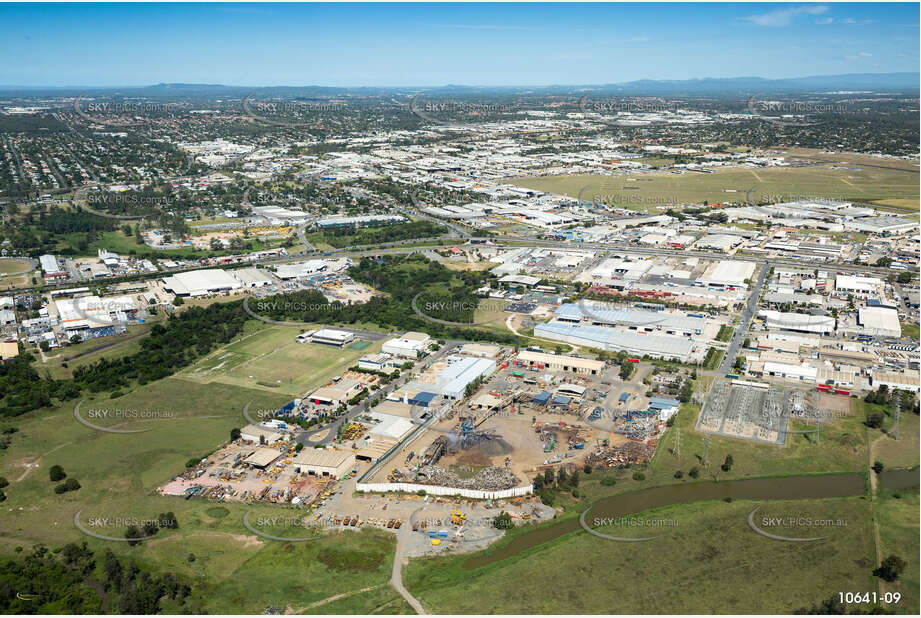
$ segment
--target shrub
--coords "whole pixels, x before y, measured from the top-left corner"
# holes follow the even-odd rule
[[[9,484],[8,480],[4,477],[0,477],[0,488],[3,488],[8,486]]]
[[[693,466],[688,472],[688,476],[692,478],[696,479],[699,477],[700,471],[698,467],[697,466]]]
[[[878,568],[873,571],[873,575],[890,582],[894,581],[899,578],[907,563],[901,557],[894,555],[890,555],[883,560]]]
[[[872,470],[873,469],[875,473],[880,474],[884,469],[884,465],[881,461],[876,460],[872,466]]]
[[[645,475],[644,473],[639,471],[635,471],[633,474],[632,478],[637,481],[641,481],[645,480]]]
[[[684,477],[684,473],[680,470],[679,470],[674,473],[674,478],[678,479],[682,479]]]
[[[60,465],[53,465],[49,470],[50,480],[54,482],[63,480],[67,476],[63,469]]]
[[[612,486],[616,484],[616,479],[612,476],[607,476],[603,478],[602,478],[600,482],[601,485],[606,486]]]
[[[79,490],[81,486],[75,478],[71,477],[66,480],[63,484],[66,491],[74,491]]]

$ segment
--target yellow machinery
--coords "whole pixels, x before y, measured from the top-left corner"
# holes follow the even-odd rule
[[[451,520],[452,524],[457,525],[463,525],[467,518],[467,516],[457,510],[451,510]]]

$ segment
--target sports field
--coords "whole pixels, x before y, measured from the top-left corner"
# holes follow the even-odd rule
[[[323,384],[353,365],[364,355],[379,352],[381,343],[377,341],[366,347],[351,345],[340,348],[316,344],[301,344],[296,342],[297,334],[308,329],[263,324],[250,322],[247,326],[247,332],[241,339],[218,350],[181,372],[181,377],[201,383],[219,383],[264,390],[297,397],[303,396],[306,392]]]
[[[28,273],[33,269],[31,262],[27,260],[9,259],[2,259],[0,262],[0,289],[13,289],[28,286],[31,282],[31,278]]]
[[[746,203],[746,191],[753,189],[751,199],[756,203],[763,200],[776,202],[819,197],[881,204],[892,210],[917,214],[919,205],[919,177],[916,165],[913,170],[900,161],[891,163],[868,157],[826,155],[823,159],[816,157],[808,167],[757,168],[717,170],[712,173],[686,172],[678,175],[670,172],[632,173],[615,176],[583,175],[516,178],[506,180],[519,186],[576,197],[582,192],[584,199],[591,199],[627,209],[642,212],[663,212],[670,204],[714,202]]]

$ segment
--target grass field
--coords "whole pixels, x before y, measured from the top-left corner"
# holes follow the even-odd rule
[[[871,575],[874,554],[868,503],[861,498],[842,499],[764,502],[761,509],[773,516],[799,515],[846,520],[847,525],[833,529],[827,540],[815,543],[783,543],[757,535],[747,526],[747,515],[758,503],[745,501],[696,503],[663,508],[641,514],[642,519],[671,519],[678,523],[662,539],[644,543],[624,543],[601,540],[580,530],[513,556],[474,570],[464,570],[465,556],[413,560],[404,573],[404,584],[425,606],[437,613],[479,614],[498,613],[735,613],[787,613],[836,595],[839,590],[874,590],[875,582]],[[598,529],[616,534],[613,529]]]
[[[296,342],[296,334],[304,329],[250,322],[243,338],[212,353],[194,365],[180,372],[182,377],[202,383],[221,383],[269,391],[297,397],[325,383],[351,366],[355,365],[361,356],[380,351],[381,342],[376,342],[363,349],[355,349],[349,346],[341,349],[317,344],[300,344]]]
[[[0,261],[0,289],[14,289],[31,285],[31,277],[29,273],[32,269],[31,262],[24,260],[4,259]]]
[[[675,482],[674,473],[680,469],[688,480],[687,473],[692,466],[699,466],[702,479],[711,479],[715,474],[720,479],[840,472],[864,472],[866,464],[866,436],[861,417],[853,415],[838,419],[825,426],[817,443],[810,441],[805,434],[788,434],[786,444],[781,447],[721,436],[699,433],[694,429],[700,408],[694,404],[682,404],[674,426],[667,429],[646,472],[647,481],[633,482],[629,469],[618,472],[618,486],[642,486]],[[721,471],[720,465],[728,454],[733,455],[734,465],[729,472]],[[679,427],[680,429],[680,456],[672,455]],[[704,454],[707,449],[711,475],[698,457]],[[709,447],[704,446],[709,439]]]
[[[917,324],[905,322],[901,322],[902,337],[917,340],[921,337],[921,327]]]
[[[881,591],[900,592],[903,596],[899,606],[900,612],[917,615],[921,610],[919,596],[919,531],[918,527],[919,509],[919,492],[915,491],[884,491],[879,497],[877,504],[877,514],[880,526],[881,554],[883,558],[891,554],[900,555],[908,564],[906,571],[895,583],[881,582]]]
[[[46,353],[47,362],[42,362],[38,353],[33,353],[38,360],[32,365],[41,373],[47,370],[54,379],[64,379],[72,377],[73,370],[83,365],[95,362],[103,357],[113,359],[132,354],[140,350],[140,341],[150,330],[150,324],[158,319],[155,317],[144,324],[132,324],[127,327],[127,332],[120,335],[90,340],[78,344],[51,350]]]
[[[628,209],[643,212],[660,212],[667,204],[715,202],[745,202],[745,191],[753,188],[752,201],[770,199],[774,201],[811,197],[823,197],[872,203],[883,202],[889,208],[917,213],[919,205],[919,191],[917,166],[914,173],[904,166],[880,168],[859,165],[878,165],[880,161],[864,156],[859,160],[847,159],[847,164],[856,167],[845,167],[836,162],[798,168],[764,168],[719,170],[709,174],[687,172],[680,175],[664,172],[615,176],[583,175],[514,178],[507,181],[520,186],[575,197],[583,190],[584,199],[598,199]],[[838,159],[830,155],[821,160]]]

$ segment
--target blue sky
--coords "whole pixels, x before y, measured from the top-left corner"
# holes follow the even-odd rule
[[[145,85],[162,82],[211,83],[258,86],[286,85],[385,86],[594,84],[649,79],[755,76],[774,78],[846,73],[919,71],[919,12],[918,3],[718,4],[163,4],[62,4],[0,5],[0,85],[53,86]]]

